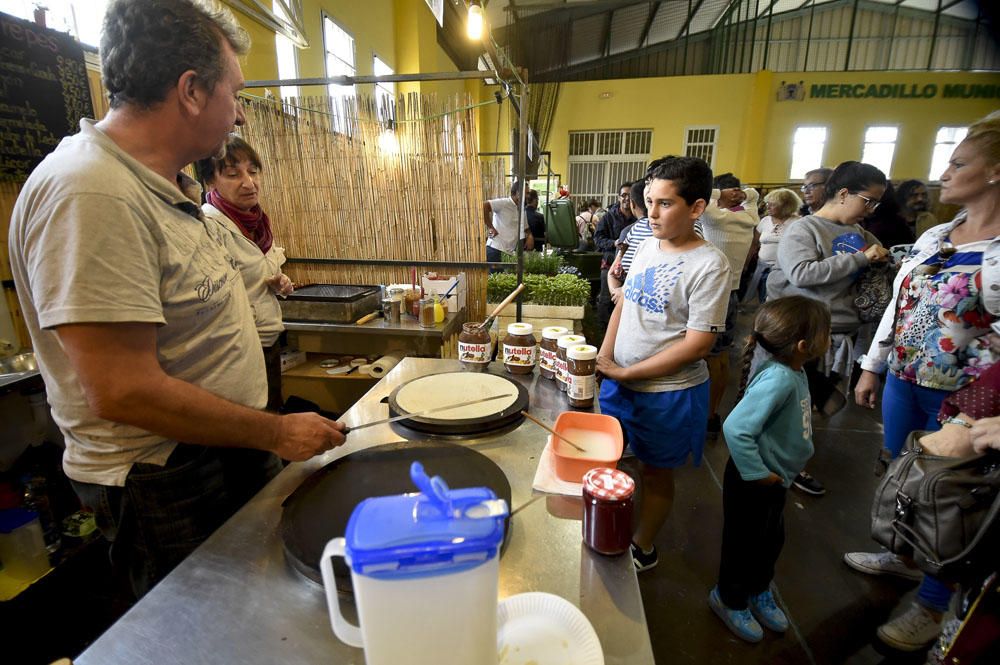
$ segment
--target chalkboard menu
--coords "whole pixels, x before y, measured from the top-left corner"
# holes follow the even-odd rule
[[[0,12],[0,181],[24,181],[33,168],[67,135],[78,132],[80,117],[94,117],[82,48],[71,36],[4,14]]]

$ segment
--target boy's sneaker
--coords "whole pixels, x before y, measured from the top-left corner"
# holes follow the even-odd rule
[[[763,630],[749,609],[739,610],[732,610],[723,603],[718,593],[718,587],[714,587],[710,593],[708,601],[710,606],[715,613],[735,635],[744,640],[753,643],[760,642],[763,638]]]
[[[862,573],[874,575],[891,575],[910,580],[918,581],[922,579],[923,573],[917,568],[908,567],[898,556],[891,552],[886,551],[877,553],[859,552],[844,553],[843,560],[850,567]]]
[[[761,593],[750,597],[748,604],[751,612],[761,625],[778,632],[786,632],[789,626],[787,617],[781,608],[778,607],[772,593],[769,589]]]
[[[882,642],[898,650],[909,652],[919,650],[929,645],[937,638],[941,631],[941,621],[935,619],[927,609],[916,603],[912,603],[910,607],[905,613],[881,626],[877,630],[877,635]]]
[[[655,545],[649,553],[644,552],[640,547],[633,542],[630,546],[630,551],[636,572],[641,572],[655,567],[658,563],[658,555]]]
[[[826,490],[824,486],[807,472],[803,471],[796,476],[792,484],[800,490],[814,496],[821,496],[825,494]]]

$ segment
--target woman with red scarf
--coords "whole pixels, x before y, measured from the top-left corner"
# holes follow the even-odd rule
[[[259,204],[261,161],[255,150],[241,138],[233,136],[227,141],[223,157],[206,159],[198,164],[200,176],[207,192],[202,211],[206,217],[222,226],[226,231],[227,246],[238,266],[242,275],[264,351],[268,386],[268,409],[277,410],[282,404],[280,385],[280,337],[284,331],[281,310],[276,296],[292,293],[292,281],[280,271],[285,259],[283,248],[274,245],[270,221]]]

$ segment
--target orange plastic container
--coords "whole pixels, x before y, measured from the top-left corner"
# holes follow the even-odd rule
[[[623,431],[618,420],[610,416],[585,412],[565,411],[558,416],[553,428],[556,432],[566,435],[570,440],[587,449],[587,453],[580,453],[559,437],[551,436],[556,477],[568,482],[581,483],[584,474],[592,468],[601,467],[617,468],[617,463],[623,452]]]

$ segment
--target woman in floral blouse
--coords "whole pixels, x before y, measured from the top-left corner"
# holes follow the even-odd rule
[[[940,202],[964,206],[953,222],[933,227],[921,235],[893,283],[897,294],[895,305],[886,310],[867,355],[862,360],[863,373],[854,392],[858,405],[875,408],[880,373],[889,370],[882,398],[885,445],[893,456],[898,455],[908,434],[914,430],[939,430],[938,414],[945,397],[978,378],[1000,358],[988,343],[990,332],[1000,330],[1000,114],[999,110],[972,125],[965,140],[956,148],[941,179]],[[951,597],[951,588],[933,577],[925,577],[910,609],[877,629],[881,641],[906,652],[918,650],[935,639]],[[845,554],[844,562],[860,572],[920,579],[922,574],[910,563],[889,552]],[[972,425],[954,416],[943,420],[968,428]]]

